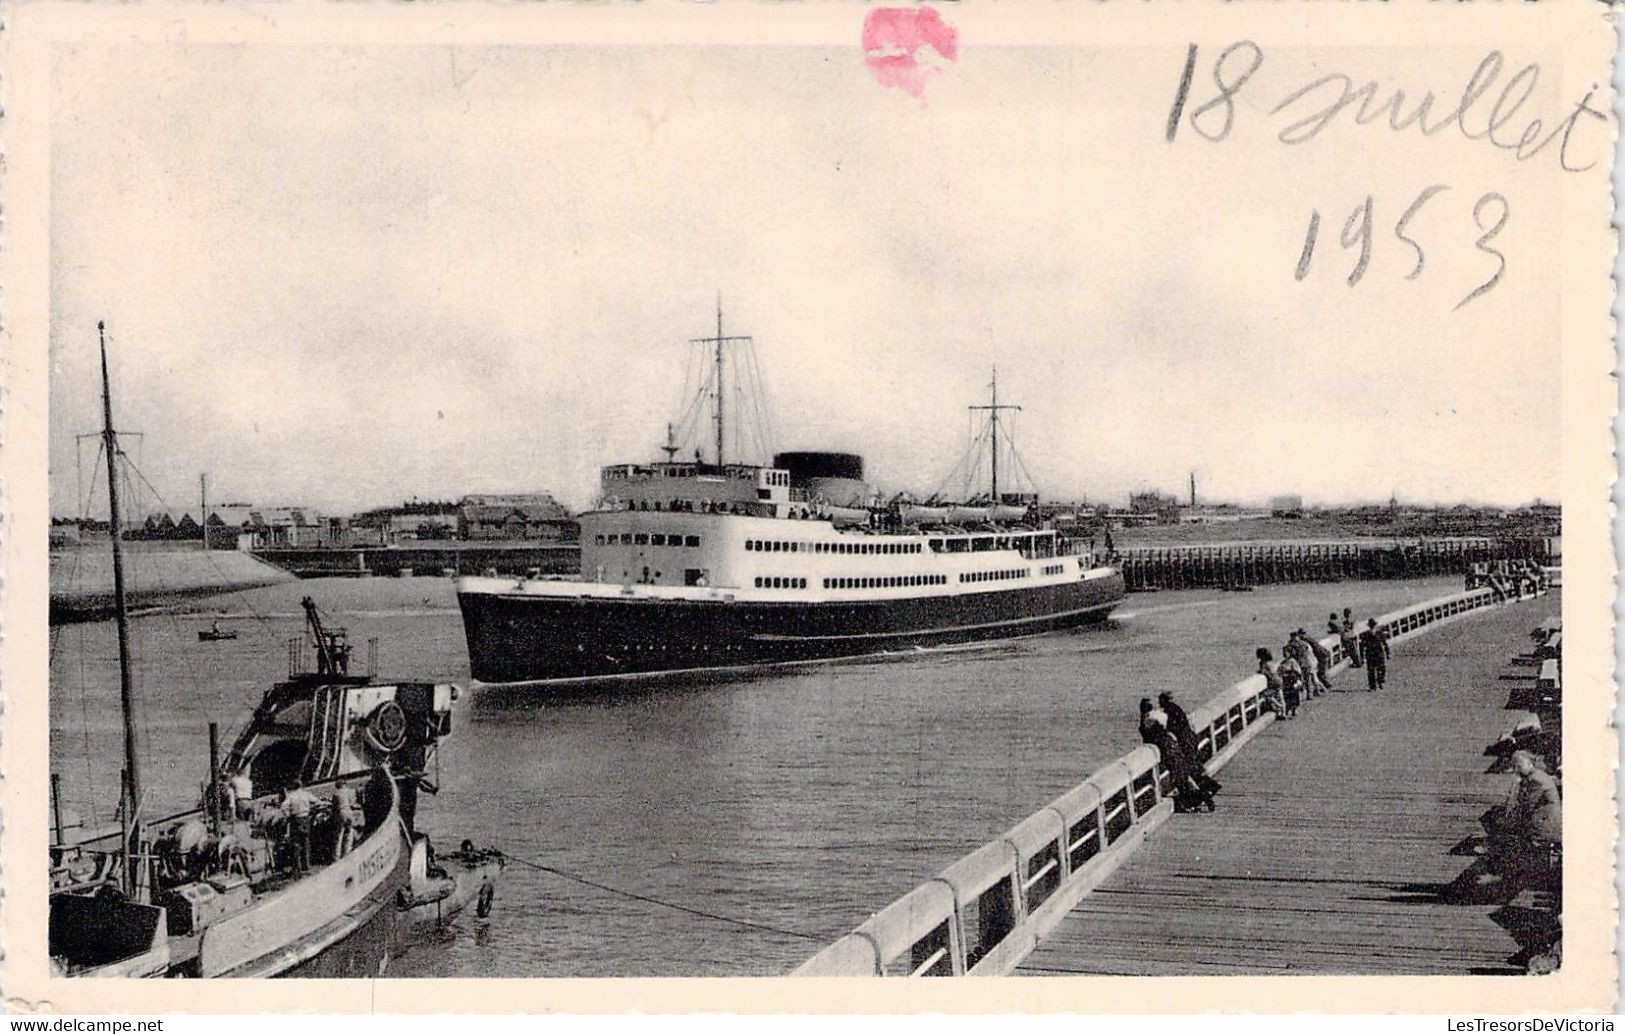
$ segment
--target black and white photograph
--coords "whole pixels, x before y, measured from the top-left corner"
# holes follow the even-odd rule
[[[1476,1002],[1478,1011],[1614,1009],[1612,524],[1614,28],[1607,5],[1150,5],[908,4],[114,8],[37,0],[14,8],[6,295],[5,900],[9,978],[82,1013],[137,1000],[182,1013],[275,1010],[252,977],[380,979],[428,1012],[464,978],[561,981],[591,1001],[605,978],[757,978],[692,984],[711,1009],[771,986],[779,1009],[819,1012],[828,987],[876,987],[878,1011],[931,1009],[938,977],[991,976],[989,1003],[1107,1011],[1114,978],[1294,977],[1259,995],[1211,980],[1156,1008],[1337,1011],[1316,977],[1429,978],[1366,987],[1368,1012]],[[626,984],[599,1008],[633,1008],[679,990]]]

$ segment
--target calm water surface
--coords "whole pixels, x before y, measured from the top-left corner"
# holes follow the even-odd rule
[[[1171,689],[1190,708],[1250,672],[1256,645],[1278,650],[1291,628],[1323,629],[1327,611],[1351,606],[1361,618],[1460,589],[1455,578],[1265,587],[1241,595],[1208,590],[1132,595],[1107,627],[995,645],[555,702],[486,689],[463,695],[442,758],[441,793],[422,804],[419,824],[445,850],[466,837],[609,885],[816,938],[747,929],[617,896],[511,864],[488,922],[466,917],[441,940],[414,948],[391,966],[390,976],[677,976],[782,974],[886,904],[1136,745],[1138,698]],[[133,622],[146,782],[158,808],[190,806],[207,771],[207,722],[220,721],[227,744],[266,688],[286,672],[287,640],[301,634],[300,596],[309,594],[358,646],[377,636],[382,676],[468,682],[468,662],[451,578],[305,581],[219,597],[192,614],[145,617]],[[51,756],[68,806],[95,820],[112,820],[121,753],[115,633],[109,622],[52,629]],[[199,643],[195,632],[219,614],[242,635],[237,641]]]

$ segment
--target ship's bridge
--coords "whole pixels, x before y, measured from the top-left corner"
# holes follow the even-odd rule
[[[621,464],[601,468],[603,510],[650,509],[705,512],[716,509],[762,516],[788,516],[800,493],[792,491],[790,473],[780,468],[740,464],[715,465],[698,462],[658,462],[646,464]]]

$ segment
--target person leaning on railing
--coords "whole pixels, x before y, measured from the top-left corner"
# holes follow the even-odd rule
[[[1329,691],[1330,687],[1329,679],[1332,660],[1330,651],[1318,640],[1307,636],[1301,628],[1298,633],[1308,644],[1314,661],[1316,678],[1318,683],[1318,687],[1315,695],[1321,695]]]
[[[1282,690],[1283,684],[1279,669],[1270,650],[1261,647],[1256,650],[1258,662],[1258,673],[1266,679],[1266,686],[1262,695],[1265,703],[1279,717],[1286,717],[1286,704]]]
[[[1192,779],[1200,789],[1210,795],[1216,793],[1222,788],[1220,783],[1211,777],[1200,757],[1198,736],[1190,722],[1187,712],[1177,703],[1171,691],[1163,691],[1158,698],[1159,709],[1167,716],[1167,728],[1178,742],[1190,767]]]
[[[1290,719],[1296,718],[1301,702],[1304,678],[1297,659],[1284,649],[1282,659],[1276,666],[1281,685],[1281,693],[1285,708],[1284,717]]]
[[[1355,631],[1356,627],[1351,608],[1345,608],[1339,632],[1345,655],[1349,658],[1351,667],[1360,668],[1362,664],[1358,640]]]
[[[1142,718],[1141,733],[1146,742],[1157,748],[1163,764],[1170,777],[1171,791],[1177,813],[1198,811],[1204,803],[1209,811],[1215,810],[1212,793],[1197,783],[1190,761],[1178,741],[1168,730],[1168,715],[1154,708]]]

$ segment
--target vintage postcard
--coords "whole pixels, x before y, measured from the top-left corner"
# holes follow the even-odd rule
[[[1605,4],[675,3],[585,5],[21,2],[6,14],[4,135],[3,986],[11,1009],[250,1013],[288,1008],[287,977],[303,1011],[1151,1011],[1608,1011],[1614,1008],[1613,207],[1615,13]]]

